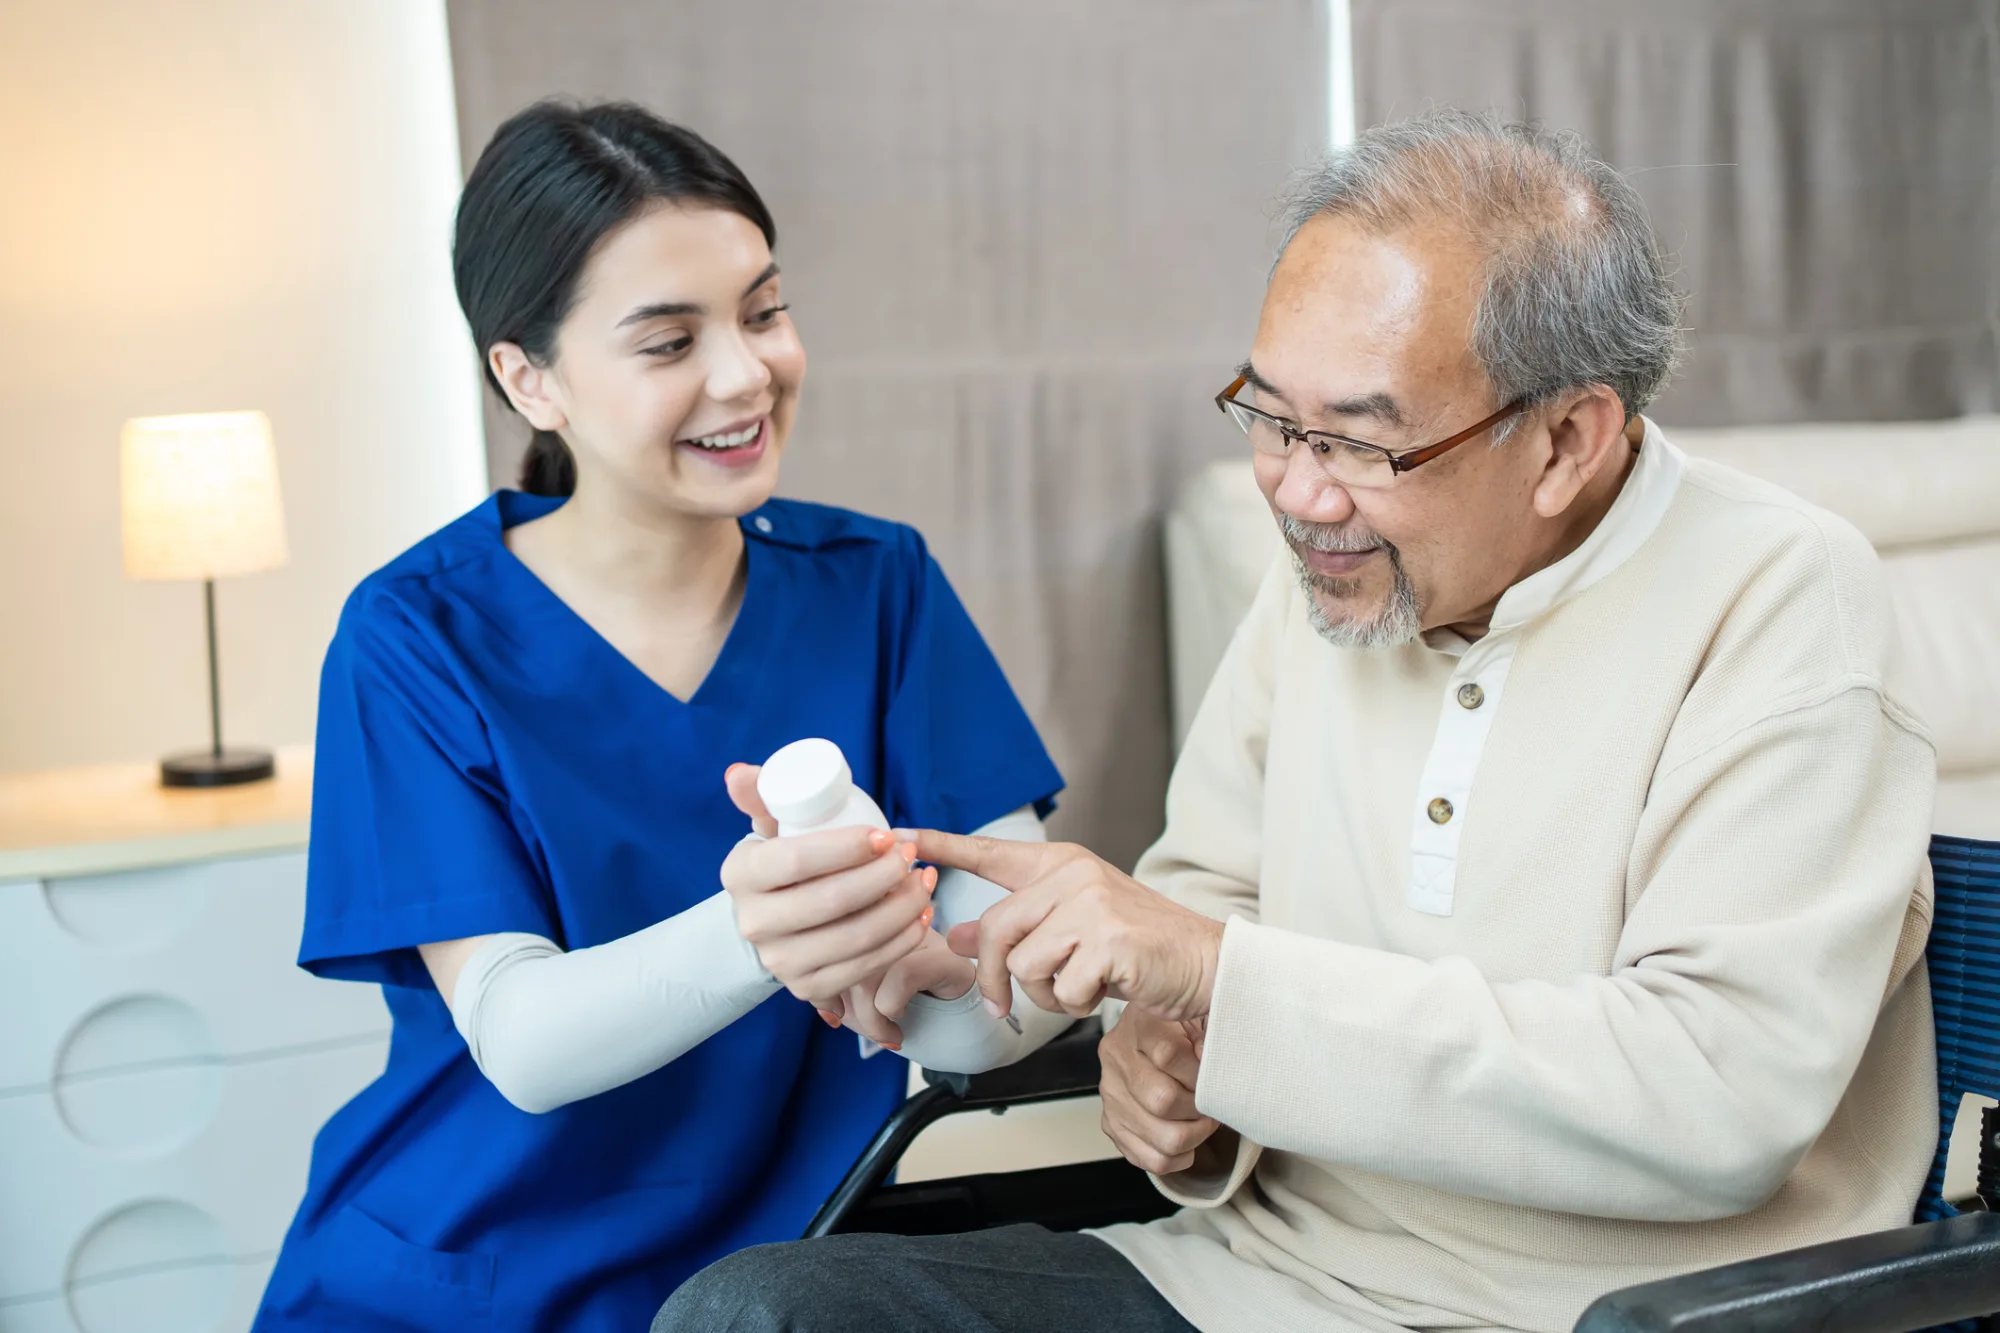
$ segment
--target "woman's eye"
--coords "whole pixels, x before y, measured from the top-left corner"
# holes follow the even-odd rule
[[[767,325],[774,321],[777,315],[790,309],[789,304],[779,304],[755,313],[750,316],[750,322],[759,325]]]
[[[675,355],[685,351],[692,345],[692,339],[684,337],[644,347],[640,349],[642,355],[657,356],[661,357]]]

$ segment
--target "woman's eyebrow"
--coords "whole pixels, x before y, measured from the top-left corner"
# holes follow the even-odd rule
[[[653,319],[708,314],[707,305],[696,302],[661,302],[636,307],[617,323],[619,328]],[[744,289],[743,295],[747,297],[779,274],[779,265],[773,261]]]
[[[664,303],[654,303],[636,307],[620,320],[616,327],[623,327],[657,318],[707,314],[707,308],[704,304],[688,302],[668,302]]]

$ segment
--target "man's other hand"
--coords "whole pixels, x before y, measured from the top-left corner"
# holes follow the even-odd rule
[[[1186,1170],[1194,1163],[1196,1149],[1217,1131],[1219,1123],[1195,1110],[1195,1092],[1205,1020],[1174,1021],[1159,1018],[1137,1007],[1129,1007],[1100,1043],[1102,1128],[1128,1161],[1153,1174],[1164,1175]]]

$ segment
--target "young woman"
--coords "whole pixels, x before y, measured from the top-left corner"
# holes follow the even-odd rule
[[[999,1063],[1049,1034],[1046,1018],[1022,1005],[1023,1035],[998,1027],[935,930],[998,895],[917,869],[890,835],[850,830],[738,847],[748,813],[770,834],[747,761],[808,735],[832,738],[895,824],[1033,837],[1061,781],[988,650],[913,530],[844,511],[772,498],[806,363],[772,263],[773,221],[747,179],[710,144],[635,107],[537,105],[502,126],[470,174],[453,246],[457,290],[492,384],[537,429],[520,492],[503,491],[364,581],[347,604],[323,671],[303,965],[320,976],[381,983],[395,1026],[386,1072],[331,1119],[316,1141],[308,1189],[266,1293],[257,1328],[628,1330],[643,1328],[680,1280],[733,1248],[795,1236],[905,1090],[902,1060],[866,1057],[840,1019],[948,1067]]]

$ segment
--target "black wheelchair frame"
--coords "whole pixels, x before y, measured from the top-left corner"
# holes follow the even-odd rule
[[[1967,1321],[1963,1329],[1991,1329],[2000,1306],[2000,1211],[1968,1211],[1957,1217],[1826,1243],[1613,1292],[1592,1303],[1575,1326],[1576,1333],[1896,1333]],[[920,1235],[978,1230],[1025,1221],[1066,1231],[1157,1218],[1176,1210],[1139,1169],[1119,1159],[905,1184],[886,1183],[903,1152],[924,1128],[950,1114],[1094,1095],[1098,1086],[1100,1025],[1087,1018],[1018,1064],[975,1076],[925,1073],[927,1088],[907,1100],[880,1131],[812,1222],[807,1237],[854,1232]],[[1981,1137],[1981,1186],[2000,1181],[2000,1114],[1988,1112]],[[2000,1198],[1987,1198],[1987,1209],[2000,1208]]]

